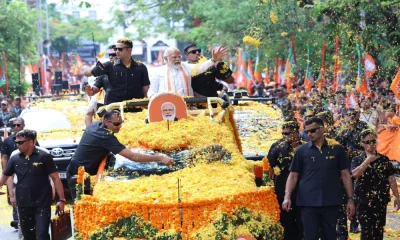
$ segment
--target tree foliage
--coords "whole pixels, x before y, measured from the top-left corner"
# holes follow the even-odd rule
[[[332,73],[334,46],[334,40],[337,35],[341,38],[340,51],[345,69],[349,72],[356,70],[357,59],[354,39],[358,36],[365,51],[373,56],[378,66],[378,70],[375,75],[380,78],[393,76],[400,60],[399,47],[400,28],[398,23],[400,1],[366,0],[274,0],[227,0],[223,1],[213,0],[147,0],[124,0],[124,11],[118,12],[119,24],[142,26],[140,36],[152,34],[155,29],[142,24],[154,23],[154,15],[162,19],[155,22],[158,28],[168,32],[170,36],[182,41],[192,41],[204,46],[218,44],[222,44],[232,47],[243,46],[242,39],[246,34],[262,40],[261,50],[264,61],[272,62],[276,57],[285,58],[292,35],[295,35],[298,69],[305,69],[307,53],[306,46],[308,41],[311,48],[311,66],[314,72],[318,74],[321,64],[321,50],[323,41],[327,41],[327,58],[328,76]],[[171,21],[185,23],[183,28],[171,27]],[[254,48],[245,46],[253,57]],[[278,18],[275,24],[271,19],[272,14]]]
[[[0,16],[0,52],[3,51],[7,54],[7,60],[9,80],[9,85],[10,95],[17,96],[18,92],[19,81],[21,81],[21,93],[23,94],[26,92],[29,85],[24,80],[24,75],[22,71],[21,75],[21,79],[19,79],[19,73],[18,68],[20,59],[22,59],[21,63],[21,67],[25,64],[33,63],[39,60],[36,49],[36,44],[38,40],[38,36],[36,26],[38,19],[36,10],[31,9],[22,1],[12,1],[8,4],[4,1],[0,1],[0,9],[2,9],[2,13]],[[21,55],[18,55],[18,37],[20,40],[20,51]]]
[[[50,4],[48,9],[49,13],[49,17],[50,27],[49,31],[53,49],[60,53],[69,51],[76,48],[80,46],[82,39],[92,40],[92,31],[96,42],[102,43],[106,43],[113,33],[112,29],[107,29],[101,26],[102,22],[99,20],[93,20],[85,18],[78,18],[71,15],[64,14],[57,11],[54,4]]]

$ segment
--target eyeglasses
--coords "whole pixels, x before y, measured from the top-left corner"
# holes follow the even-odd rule
[[[314,133],[319,129],[323,127],[321,126],[319,126],[319,127],[311,129],[306,130],[304,131],[308,134],[309,133]]]
[[[28,141],[29,140],[25,140],[23,141],[16,141],[14,142],[18,145],[21,145]]]
[[[121,125],[123,122],[113,122],[110,120],[106,120],[111,123],[115,126],[116,126],[116,127]]]
[[[295,132],[283,132],[280,134],[288,136],[289,135]]]
[[[13,124],[13,127],[19,127],[23,124]]]
[[[111,53],[110,52],[109,57],[116,57],[118,55],[115,53]]]
[[[118,51],[117,50],[121,52],[122,52],[124,48],[128,48],[129,47],[116,48],[118,47],[114,48],[113,47],[114,51]]]
[[[187,54],[192,53],[190,54],[194,54],[201,53],[201,49],[195,49],[193,50],[188,52]]]
[[[377,141],[375,138],[374,140],[369,140],[363,141],[361,142],[368,145],[372,144],[376,144],[377,142]]]

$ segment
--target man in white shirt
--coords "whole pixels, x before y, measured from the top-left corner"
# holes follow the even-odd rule
[[[221,61],[223,56],[227,54],[228,50],[224,47],[220,47],[217,51],[212,50],[212,58],[202,63],[196,64],[191,64],[182,62],[182,58],[180,50],[174,47],[169,47],[164,53],[164,59],[167,64],[161,67],[158,72],[153,75],[150,80],[150,88],[148,92],[148,98],[158,93],[167,92],[173,92],[179,94],[183,96],[193,96],[193,91],[191,82],[192,76],[194,76],[204,72],[210,67],[216,64]]]
[[[379,119],[378,114],[376,110],[372,109],[371,106],[372,99],[368,97],[365,97],[361,99],[361,108],[362,106],[360,117],[360,121],[366,122],[370,128],[376,131],[377,125],[378,127]]]

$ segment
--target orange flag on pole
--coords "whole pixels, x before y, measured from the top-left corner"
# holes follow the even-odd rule
[[[322,61],[321,68],[317,81],[318,90],[321,92],[323,91],[323,89],[325,82],[325,69],[326,69],[325,65],[325,61],[326,45],[326,41],[323,41],[322,57]]]
[[[399,68],[397,73],[392,82],[390,88],[396,97],[396,98],[400,100],[400,68]]]
[[[358,107],[358,103],[357,98],[355,95],[354,91],[352,89],[351,91],[347,97],[346,100],[346,108],[354,108]]]

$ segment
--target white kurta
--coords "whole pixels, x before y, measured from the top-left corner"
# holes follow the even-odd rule
[[[160,67],[156,73],[150,75],[150,87],[147,95],[150,97],[155,94],[165,92],[173,92],[179,94],[183,96],[193,96],[193,90],[191,86],[192,70],[196,67],[196,73],[199,74],[205,72],[210,67],[215,64],[210,60],[209,60],[201,64],[190,64],[182,61],[182,68],[178,69],[173,68],[166,65]],[[170,90],[168,84],[168,74],[170,81]],[[186,84],[185,75],[187,76],[188,82]]]

